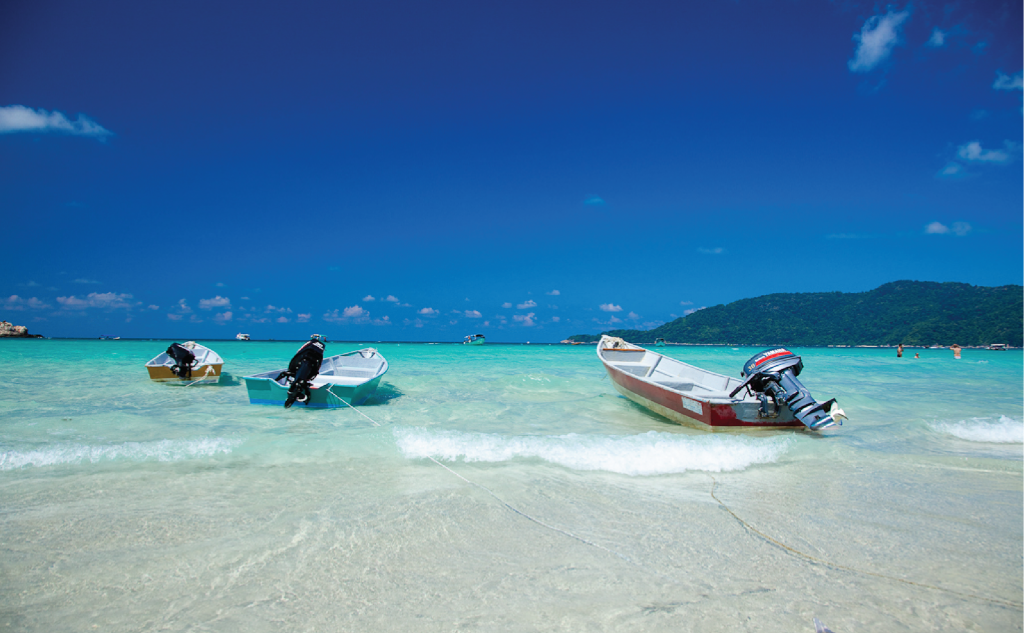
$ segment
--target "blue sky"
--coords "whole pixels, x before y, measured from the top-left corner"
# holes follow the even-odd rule
[[[863,291],[898,278],[1000,285],[1022,283],[1022,18],[1020,2],[876,3],[801,0],[694,3],[370,3],[39,3],[16,0],[0,5],[0,317],[50,336],[225,338],[243,330],[258,338],[302,338],[319,331],[336,340],[456,340],[479,331],[495,341],[557,341],[569,335],[620,327],[650,328],[701,307],[774,292]]]

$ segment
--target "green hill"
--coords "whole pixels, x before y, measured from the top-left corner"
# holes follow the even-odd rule
[[[1019,347],[1024,343],[1024,288],[1017,285],[986,287],[950,282],[895,281],[863,293],[788,293],[767,295],[703,309],[650,330],[613,330],[604,333],[640,344],[651,344],[659,337],[675,343],[715,344],[819,346],[834,345],[952,345],[973,346],[1001,343]],[[568,337],[575,342],[594,342],[601,336],[584,334]]]

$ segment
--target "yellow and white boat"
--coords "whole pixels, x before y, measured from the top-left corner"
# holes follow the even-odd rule
[[[191,340],[180,345],[173,343],[167,350],[146,363],[146,367],[152,380],[159,381],[187,381],[191,383],[210,384],[218,382],[220,378],[224,361],[219,355],[211,349]]]

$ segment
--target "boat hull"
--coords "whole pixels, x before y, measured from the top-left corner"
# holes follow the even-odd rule
[[[359,405],[365,402],[377,389],[382,376],[378,376],[369,381],[358,385],[346,385],[327,383],[311,386],[309,400],[305,403],[296,402],[292,407],[301,407],[322,409],[337,408],[345,408],[351,405]],[[284,406],[289,390],[270,378],[256,377],[244,377],[250,404]]]
[[[147,365],[149,376],[152,380],[162,382],[188,382],[200,384],[211,384],[219,382],[221,376],[223,363],[204,365],[192,369],[192,378],[182,378],[174,374],[168,366],[151,366]]]
[[[804,428],[803,424],[793,418],[786,408],[778,418],[757,419],[758,406],[750,403],[716,403],[703,399],[691,398],[642,380],[606,365],[609,375],[616,390],[632,401],[675,423],[703,430],[756,430],[797,427]]]

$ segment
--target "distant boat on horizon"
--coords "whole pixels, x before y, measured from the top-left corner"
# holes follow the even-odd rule
[[[473,334],[465,337],[463,344],[468,345],[483,345],[485,341],[485,336],[482,334]]]
[[[239,341],[247,341],[251,340],[249,334],[242,333],[238,333],[235,338]]]

